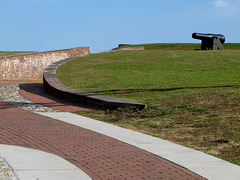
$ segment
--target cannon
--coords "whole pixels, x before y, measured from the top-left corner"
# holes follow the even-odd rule
[[[202,40],[201,49],[202,50],[224,50],[223,45],[225,41],[225,39],[224,35],[220,34],[209,34],[197,33],[193,33],[192,36],[192,38]]]

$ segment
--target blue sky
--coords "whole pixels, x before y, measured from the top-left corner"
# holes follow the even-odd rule
[[[0,51],[21,50],[43,51],[85,46],[89,46],[92,53],[111,49],[122,43],[136,44],[143,43],[200,43],[200,41],[191,38],[192,32],[215,33],[225,34],[226,42],[236,43],[240,43],[240,0],[140,0],[0,0],[0,17],[1,21],[0,32]]]

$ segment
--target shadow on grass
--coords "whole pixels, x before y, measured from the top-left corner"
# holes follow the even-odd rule
[[[159,88],[153,89],[122,89],[124,90],[120,89],[116,89],[100,91],[95,91],[92,93],[103,94],[101,95],[114,94],[128,94],[138,92],[160,92],[173,91],[177,90],[192,89],[198,89],[215,88],[230,88],[228,87],[235,88],[240,88],[240,85],[226,85],[222,86],[210,86],[194,87],[184,87],[168,88],[164,88],[166,89],[162,88],[158,89]]]

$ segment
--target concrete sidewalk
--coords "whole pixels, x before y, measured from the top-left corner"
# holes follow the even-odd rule
[[[93,179],[190,179],[239,179],[240,175],[240,167],[222,160],[195,150],[188,148],[144,134],[118,127],[102,122],[69,113],[65,112],[46,113],[34,113],[19,109],[9,104],[4,102],[0,98],[0,143],[2,144],[15,145],[8,148],[15,149],[12,158],[6,158],[9,162],[16,174],[20,176],[18,169],[20,166],[14,166],[19,156],[23,164],[25,158],[32,161],[36,165],[40,163],[39,159],[34,160],[35,155],[30,158],[16,154],[20,147],[25,147],[30,151],[37,153],[37,150],[30,150],[28,148],[40,150],[39,154],[45,154],[41,151],[51,153],[46,155],[58,159],[56,162],[65,162],[67,169],[77,173],[71,179],[87,179],[90,177]],[[41,84],[34,84],[27,88],[19,90],[21,94],[28,99],[36,103],[39,103],[63,110],[66,105],[68,111],[78,107],[73,104],[70,105],[48,96],[41,90]],[[60,169],[56,165],[56,172],[62,168],[61,173],[67,175],[64,170],[64,163],[61,163]],[[46,163],[45,170],[42,174],[47,174],[48,170],[52,167]],[[0,154],[9,150],[3,150],[6,145],[0,146]],[[49,176],[42,179],[54,179],[49,172]],[[35,174],[31,179],[36,178],[40,174]],[[29,165],[33,168],[38,166]],[[79,172],[74,168],[78,167]],[[7,83],[0,85],[1,87]]]
[[[4,157],[4,158],[11,167],[16,175],[18,175],[14,177],[11,172],[10,174],[9,172],[5,179],[36,180],[74,180],[79,179],[90,180],[91,178],[78,168],[69,162],[55,155],[41,151],[32,149],[15,146],[5,145],[0,145],[0,156]]]

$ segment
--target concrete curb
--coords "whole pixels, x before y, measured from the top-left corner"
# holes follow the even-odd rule
[[[87,106],[100,108],[103,109],[116,109],[120,107],[125,108],[136,108],[139,110],[146,109],[147,105],[140,103],[127,100],[108,96],[105,96],[97,94],[79,90],[70,88],[64,85],[60,82],[56,76],[56,71],[58,67],[68,61],[73,59],[77,57],[72,57],[74,58],[69,58],[61,60],[48,66],[45,70],[43,74],[43,84],[48,93],[55,96],[72,101],[80,103]],[[81,56],[77,56],[79,57],[83,57]]]

